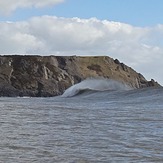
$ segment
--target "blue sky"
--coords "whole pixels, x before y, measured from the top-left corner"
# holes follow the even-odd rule
[[[127,23],[138,26],[149,26],[154,25],[159,23],[163,23],[162,13],[163,9],[163,1],[161,0],[70,0],[65,3],[56,7],[56,8],[51,11],[51,14],[58,15],[56,16],[71,17],[75,17],[86,18],[95,17],[102,20],[102,19],[106,19],[108,20],[122,22]]]
[[[162,24],[163,22],[162,14],[163,10],[163,1],[161,0],[68,0],[64,2],[54,6],[50,6],[43,8],[36,8],[32,7],[26,8],[19,8],[16,10],[11,14],[9,16],[1,15],[0,20],[6,21],[4,20],[16,21],[25,20],[29,18],[34,16],[49,15],[54,15],[60,17],[73,17],[88,18],[95,17],[102,20],[105,19],[112,21],[116,21],[126,23],[137,26],[153,26],[157,24]]]
[[[0,2],[0,54],[19,54],[60,55],[107,55],[115,59],[116,58],[135,69],[137,71],[141,73],[149,80],[153,78],[163,85],[163,17],[163,0],[45,0],[6,0]]]

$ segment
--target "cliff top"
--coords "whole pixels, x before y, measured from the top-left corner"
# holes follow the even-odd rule
[[[115,60],[107,56],[92,56],[88,57],[74,56],[48,56],[18,55],[6,55],[4,56],[0,56],[0,84],[1,96],[25,96],[23,95],[32,96],[53,96],[61,94],[70,86],[83,80],[90,77],[100,77],[117,80],[128,85],[133,88],[156,87],[161,86],[152,79],[151,81],[147,81],[142,75],[126,65],[122,63],[116,59]]]

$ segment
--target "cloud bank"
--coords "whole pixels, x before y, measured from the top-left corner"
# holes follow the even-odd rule
[[[0,23],[0,54],[38,54],[47,55],[51,54],[58,55],[108,55],[114,58],[117,58],[121,61],[134,68],[138,71],[144,74],[148,79],[153,78],[157,80],[163,84],[163,71],[162,73],[163,65],[163,25],[159,25],[152,27],[135,27],[130,25],[117,22],[113,22],[105,20],[102,21],[95,18],[88,19],[72,18],[61,18],[49,16],[44,16],[40,17],[35,17],[30,19],[26,21],[16,22],[4,22]]]
[[[0,13],[3,14],[9,14],[19,8],[35,7],[37,8],[44,7],[48,6],[55,5],[64,1],[65,0],[1,0],[0,3]]]

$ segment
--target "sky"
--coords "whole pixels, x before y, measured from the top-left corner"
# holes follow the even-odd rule
[[[149,81],[152,77],[154,79],[163,85],[163,4],[163,0],[45,0],[6,0],[0,2],[0,55],[13,54],[20,54],[25,55],[31,54],[50,55],[84,55],[95,56],[106,55],[119,60],[144,75]]]

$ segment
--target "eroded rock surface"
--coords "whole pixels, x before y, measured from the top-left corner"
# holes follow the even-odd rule
[[[13,55],[9,56],[0,56],[0,96],[27,96],[38,97],[42,96],[46,97],[59,95],[63,93],[67,88],[74,84],[78,83],[83,80],[90,77],[102,77],[107,78],[114,79],[121,82],[126,84],[134,88],[155,87],[159,87],[160,85],[152,79],[151,81],[147,81],[140,73],[138,73],[131,68],[122,63],[116,59],[115,60],[109,57],[104,56],[94,57],[89,57],[67,56],[32,56]]]

